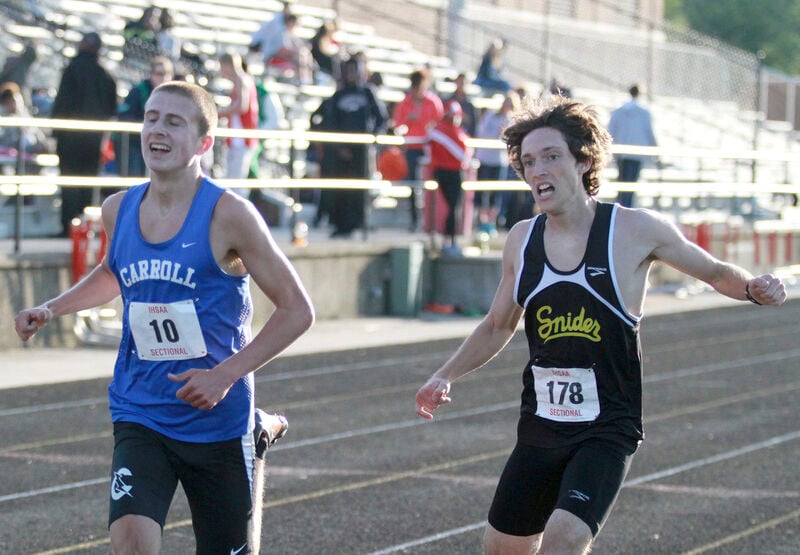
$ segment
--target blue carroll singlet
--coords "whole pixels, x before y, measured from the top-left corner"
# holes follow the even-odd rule
[[[123,304],[123,330],[113,379],[109,386],[109,397],[112,420],[139,423],[176,440],[195,442],[215,442],[240,437],[253,428],[253,396],[254,386],[252,373],[237,381],[218,405],[209,411],[199,410],[176,398],[175,393],[184,384],[170,381],[166,374],[181,372],[193,368],[211,368],[238,351],[249,342],[252,310],[248,276],[233,276],[225,273],[218,265],[211,250],[209,232],[213,210],[225,189],[203,178],[181,228],[175,236],[161,243],[150,243],[143,238],[139,226],[140,204],[148,189],[148,183],[130,188],[121,201],[109,254],[109,264],[119,283]]]
[[[589,437],[604,437],[629,445],[636,445],[643,439],[642,422],[642,381],[639,318],[629,313],[622,303],[613,262],[613,234],[616,204],[598,203],[583,259],[575,270],[565,272],[555,269],[547,259],[544,246],[545,215],[539,215],[531,222],[528,237],[519,254],[522,263],[515,283],[515,300],[525,311],[525,330],[529,345],[530,359],[524,371],[521,416],[518,428],[518,438],[522,443],[547,447],[558,447],[578,442]]]

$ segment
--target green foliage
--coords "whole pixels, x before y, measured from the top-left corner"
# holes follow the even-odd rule
[[[800,2],[792,0],[665,0],[665,17],[676,24],[686,24],[695,30],[752,53],[763,51],[767,65],[792,74],[800,73],[800,35],[797,31],[800,27]]]

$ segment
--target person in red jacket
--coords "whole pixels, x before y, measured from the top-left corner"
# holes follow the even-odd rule
[[[462,190],[462,171],[467,169],[472,156],[472,149],[466,146],[466,142],[469,137],[461,127],[461,121],[463,113],[461,106],[456,100],[450,100],[445,108],[444,118],[427,134],[427,147],[429,151],[430,167],[433,178],[437,183],[447,204],[447,216],[445,222],[445,244],[442,250],[443,254],[457,255],[461,252],[455,241],[456,229],[456,211],[461,198]]]
[[[396,105],[392,119],[396,134],[404,135],[408,141],[405,148],[405,152],[408,168],[408,180],[415,182],[419,180],[417,169],[424,152],[424,141],[427,133],[443,117],[443,105],[441,99],[429,89],[429,76],[427,72],[422,70],[416,70],[410,74],[410,88],[403,100]],[[410,231],[416,231],[418,224],[418,218],[416,197],[417,191],[416,182],[411,194],[411,214]]]

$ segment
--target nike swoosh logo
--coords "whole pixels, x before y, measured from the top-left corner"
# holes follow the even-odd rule
[[[231,549],[230,554],[231,555],[235,555],[239,554],[242,550],[244,550],[247,545],[246,543],[239,548],[237,549]]]
[[[196,244],[196,242],[191,242],[189,243],[182,243],[182,248],[187,248],[192,246]],[[235,553],[231,555],[236,555]]]

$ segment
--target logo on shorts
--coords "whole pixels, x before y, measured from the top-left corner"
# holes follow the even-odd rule
[[[245,544],[240,547],[237,549],[231,549],[230,554],[231,555],[236,555],[242,552],[247,546],[246,542]]]
[[[126,495],[133,497],[131,491],[133,486],[127,484],[125,480],[128,477],[132,476],[132,472],[127,468],[123,467],[113,473],[113,476],[111,484],[111,498],[116,501],[119,500]]]
[[[569,497],[573,499],[576,499],[583,502],[587,502],[590,501],[590,497],[582,492],[581,492],[577,490],[569,490]]]

